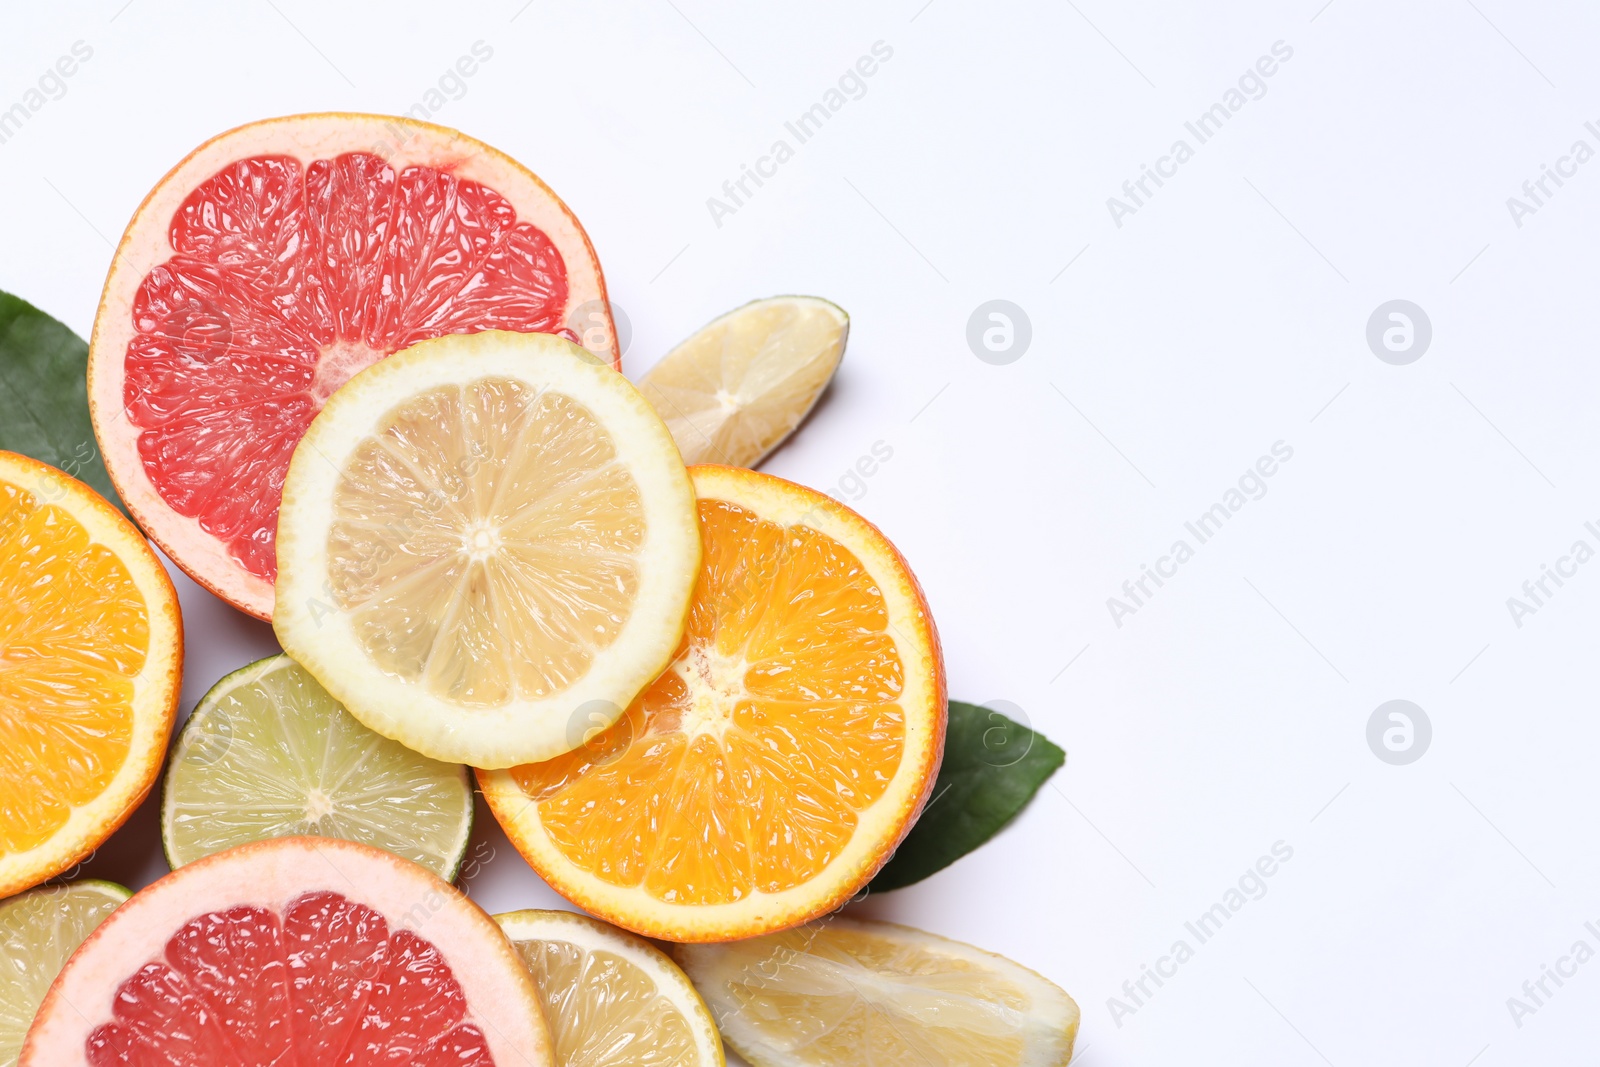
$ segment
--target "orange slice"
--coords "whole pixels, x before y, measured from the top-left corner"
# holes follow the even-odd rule
[[[902,557],[874,526],[824,494],[765,474],[729,467],[691,467],[698,501],[704,555],[685,637],[672,664],[616,722],[575,751],[545,762],[478,774],[489,806],[530,864],[558,891],[591,912],[641,934],[676,941],[721,941],[784,929],[830,911],[852,896],[885,862],[925,804],[942,755],[946,698],[942,655],[927,604]]]
[[[144,798],[157,776],[173,723],[180,687],[183,640],[177,597],[168,576],[144,537],[114,508],[81,482],[32,459],[0,450],[0,897],[12,894],[65,871],[99,846]]]

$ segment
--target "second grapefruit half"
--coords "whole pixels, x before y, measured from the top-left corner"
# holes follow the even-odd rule
[[[277,505],[293,448],[331,393],[366,365],[426,338],[491,329],[563,334],[616,366],[619,356],[599,261],[576,216],[533,173],[503,153],[447,128],[396,117],[320,113],[255,122],[207,141],[165,176],[140,206],[117,249],[98,312],[89,357],[89,393],[95,430],[113,482],[133,516],[177,564],[211,591],[258,618],[272,617]]]

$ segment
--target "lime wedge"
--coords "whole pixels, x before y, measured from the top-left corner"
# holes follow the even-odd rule
[[[37,1010],[56,975],[74,951],[113,910],[130,896],[129,890],[109,882],[87,879],[70,885],[40,887],[0,903],[0,1067],[12,1067],[17,1063],[19,1051]]]
[[[645,940],[589,917],[562,911],[527,910],[494,916],[528,968],[538,986],[559,1067],[724,1067],[722,1044],[706,1006],[685,975],[671,959]]]
[[[473,801],[468,769],[427,758],[366,728],[333,699],[313,677],[285,654],[252,663],[220,680],[201,700],[179,736],[165,780],[161,823],[163,846],[173,869],[228,848],[264,839],[306,835],[344,839],[382,848],[415,862],[449,881],[459,870],[472,827]]]
[[[848,335],[849,317],[840,307],[814,296],[783,296],[754,301],[716,319],[663,357],[637,384],[672,433],[686,464],[715,463],[741,467],[754,466],[782,442],[812,409],[840,363]]]

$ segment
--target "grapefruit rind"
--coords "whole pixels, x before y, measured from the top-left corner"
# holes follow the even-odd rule
[[[281,646],[367,727],[438,760],[494,769],[552,758],[583,743],[571,728],[577,714],[602,727],[610,724],[671,661],[685,624],[700,562],[700,542],[692,486],[669,432],[645,399],[617,372],[563,339],[547,335],[489,331],[426,340],[365,369],[331,397],[296,449],[285,484],[278,535],[280,562],[274,625]],[[587,407],[613,438],[617,454],[637,481],[649,526],[638,588],[631,613],[610,645],[596,653],[587,673],[570,687],[541,699],[519,699],[491,708],[458,708],[377,667],[363,648],[348,614],[338,609],[329,592],[329,532],[335,521],[335,489],[349,459],[395,407],[421,391],[493,377],[563,394]]]
[[[541,828],[538,807],[508,770],[477,770],[478,781],[489,808],[528,863],[554,890],[586,911],[643,936],[674,942],[718,942],[752,937],[793,927],[835,910],[853,897],[890,858],[929,798],[942,760],[947,702],[942,652],[932,616],[919,585],[900,553],[876,527],[850,509],[819,492],[776,477],[741,468],[705,464],[689,467],[699,499],[731,501],[766,520],[786,525],[804,524],[842,543],[864,563],[882,592],[904,664],[905,688],[897,701],[906,712],[903,759],[881,798],[862,812],[851,842],[816,877],[775,894],[758,891],[732,903],[672,904],[655,898],[640,886],[620,887],[572,864]]]
[[[174,724],[181,687],[184,641],[179,602],[172,581],[145,537],[120,512],[90,488],[53,467],[14,453],[0,451],[0,478],[32,493],[41,501],[68,510],[93,541],[110,549],[122,562],[145,601],[149,635],[143,669],[133,678],[134,696],[130,712],[134,726],[124,763],[103,791],[91,801],[73,809],[65,824],[51,837],[30,850],[0,856],[0,897],[12,895],[68,870],[94,852],[140,805],[157,779]]]
[[[564,254],[568,287],[567,312],[586,309],[587,328],[577,331],[595,353],[620,368],[620,355],[604,279],[594,247],[573,212],[541,179],[505,153],[451,128],[403,117],[353,113],[313,113],[256,121],[219,134],[193,150],[155,185],[132,217],[113,256],[91,334],[87,378],[91,420],[112,484],[139,527],[192,579],[236,608],[269,622],[274,601],[273,584],[240,566],[222,542],[201,528],[199,519],[178,514],[162,497],[140,461],[137,430],[125,411],[126,349],[135,332],[131,307],[144,278],[172,253],[167,234],[173,215],[191,192],[234,160],[260,155],[287,155],[306,161],[357,151],[383,155],[396,170],[415,165],[427,166],[491,187],[513,205],[520,221],[538,226]]]
[[[196,916],[241,905],[264,906],[280,914],[290,903],[316,890],[330,890],[382,914],[392,930],[406,929],[434,945],[444,956],[469,1006],[466,1021],[481,1028],[496,1064],[553,1067],[554,1062],[535,986],[519,956],[493,919],[462,893],[419,866],[379,849],[340,840],[300,837],[254,843],[210,856],[163,877],[120,906],[83,944],[51,986],[23,1047],[18,1067],[79,1067],[87,1064],[84,1041],[95,1028],[109,1021],[119,984],[149,961],[162,958],[169,937]]]
[[[590,953],[602,952],[618,956],[641,970],[653,983],[658,994],[667,999],[688,1025],[699,1059],[681,1067],[724,1067],[725,1061],[721,1039],[705,1002],[681,968],[666,954],[650,942],[593,918],[568,911],[529,909],[493,916],[514,945],[532,941],[569,942]],[[547,1004],[558,999],[562,994],[541,990]],[[595,967],[596,978],[606,974],[606,965]]]

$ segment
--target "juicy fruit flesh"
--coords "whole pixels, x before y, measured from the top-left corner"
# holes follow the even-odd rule
[[[24,852],[45,842],[66,824],[73,810],[102,794],[127,759],[133,733],[134,681],[145,665],[150,633],[146,603],[124,563],[105,546],[92,542],[86,529],[68,512],[0,478],[0,854]]]
[[[339,476],[328,543],[330,585],[338,606],[350,614],[356,637],[377,667],[462,707],[495,707],[516,699],[541,699],[568,687],[619,634],[638,595],[646,526],[641,488],[618,458],[614,439],[588,408],[565,394],[502,377],[486,377],[464,385],[439,386],[417,394],[390,411],[376,433],[359,444]]]
[[[50,985],[72,952],[121,902],[120,898],[93,883],[75,886],[53,887],[35,890],[0,904],[0,1066],[13,1067],[34,1014]]]
[[[983,1067],[1020,1062],[1024,1051],[1025,1019],[1033,1002],[1026,991],[964,958],[928,952],[915,945],[860,930],[802,928],[727,947],[730,956],[720,964],[724,973],[740,975],[727,983],[725,1011],[734,1011],[770,1044],[819,1067],[864,1064]]]
[[[469,1005],[447,961],[436,946],[406,929],[392,930],[381,914],[332,891],[303,895],[282,910],[243,905],[195,916],[173,934],[160,958],[145,964],[123,981],[107,1006],[113,1018],[88,1034],[86,1052],[91,1067],[210,1067],[216,1065],[338,1064],[348,1066],[404,1063],[424,1067],[492,1067],[494,1062],[480,1028],[466,1020]]]
[[[816,301],[779,298],[731,313],[687,341],[646,374],[639,387],[670,428],[686,464],[717,463],[739,466],[752,466],[795,427],[812,406],[836,368],[845,325],[837,308]]]
[[[286,156],[255,156],[234,161],[192,191],[172,217],[168,238],[174,254],[144,277],[132,306],[135,335],[126,348],[124,400],[145,471],[165,503],[223,542],[244,570],[270,581],[276,577],[275,526],[284,478],[293,448],[331,392],[364,366],[423,339],[492,329],[560,333],[568,291],[566,267],[553,242],[492,188],[425,165],[397,171],[377,155],[356,152],[306,163]]]
[[[514,779],[539,806],[539,822],[552,843],[572,864],[613,885],[642,888],[650,897],[672,904],[720,904],[792,888],[818,875],[850,842],[860,814],[883,795],[899,767],[905,743],[902,660],[891,634],[885,600],[858,558],[839,542],[809,526],[782,526],[726,500],[699,502],[705,555],[683,644],[674,662],[613,726],[565,757],[513,769]]]
[[[305,835],[339,838],[381,847],[450,879],[459,860],[472,799],[458,767],[429,759],[363,727],[301,667],[282,656],[270,671],[231,690],[197,714],[183,734],[166,787],[165,835],[169,856],[179,865],[250,841]]]
[[[621,955],[603,950],[591,951],[573,943],[554,940],[514,941],[540,991],[558,1063],[571,1067],[673,1067],[696,1062],[696,1044],[688,1020],[642,969]]]

